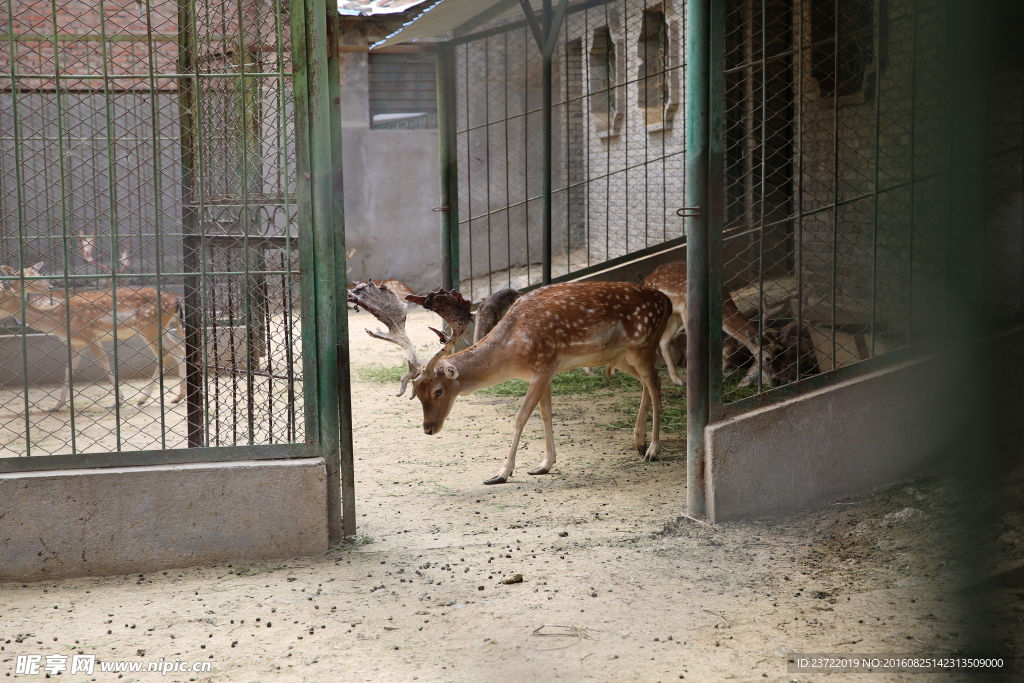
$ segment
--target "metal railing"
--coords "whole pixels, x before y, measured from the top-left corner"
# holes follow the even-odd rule
[[[659,3],[642,0],[579,3],[566,9],[550,57],[550,103],[546,105],[544,76],[548,68],[527,21],[515,21],[455,39],[440,50],[441,91],[450,93],[449,111],[441,101],[440,117],[449,116],[451,131],[446,139],[442,122],[442,146],[458,177],[453,181],[449,276],[477,301],[504,287],[525,289],[578,276],[598,266],[656,246],[682,242],[684,221],[675,213],[683,205],[685,96],[682,75],[683,2]],[[550,119],[550,140],[545,139],[545,115]]]

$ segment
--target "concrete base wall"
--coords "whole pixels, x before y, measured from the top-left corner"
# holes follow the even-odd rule
[[[709,520],[714,523],[743,518],[788,513],[848,495],[857,494],[897,480],[918,470],[945,444],[955,428],[956,417],[949,401],[955,373],[933,358],[864,376],[711,425],[706,430],[706,491]]]
[[[260,461],[0,474],[0,581],[34,581],[68,577],[150,572],[162,569],[238,559],[289,557],[324,552],[328,547],[325,461],[318,459]]]

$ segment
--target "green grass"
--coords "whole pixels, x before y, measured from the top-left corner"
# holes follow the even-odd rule
[[[593,375],[588,375],[581,367],[555,375],[552,384],[552,395],[580,395],[627,389],[636,390],[640,388],[639,381],[625,373],[617,372],[610,379],[606,377],[604,368],[597,369]],[[477,391],[480,395],[505,397],[520,397],[526,394],[528,382],[514,378],[498,385]]]
[[[387,367],[378,363],[369,365],[358,367],[355,373],[357,381],[369,383],[378,383],[385,384],[398,383],[407,370],[407,366],[403,365],[391,367]]]

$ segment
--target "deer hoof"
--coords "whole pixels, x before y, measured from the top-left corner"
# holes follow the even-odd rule
[[[657,453],[645,453],[643,456],[643,462],[654,462],[659,461],[659,457]]]
[[[675,378],[677,379],[672,379],[673,384],[677,386],[685,386],[685,382],[686,381],[681,378]]]
[[[507,482],[507,478],[499,475],[491,478],[482,482],[486,485],[502,484]]]
[[[532,470],[528,470],[528,474],[533,475],[538,475],[549,474],[550,468],[542,466]]]
[[[45,409],[44,408],[45,412],[58,412],[62,410],[63,406],[63,404],[57,404],[55,405]]]

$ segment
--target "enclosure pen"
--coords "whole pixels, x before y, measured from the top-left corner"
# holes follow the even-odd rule
[[[11,267],[1,275],[4,322],[0,368],[0,472],[323,456],[327,464],[331,538],[355,533],[345,309],[335,292],[345,274],[335,2],[318,0],[290,4],[200,0],[144,0],[126,7],[99,0],[80,4],[46,0],[27,13],[4,0],[0,46],[0,262]],[[163,372],[184,366],[184,399],[180,404],[165,393],[179,385]],[[42,401],[66,392],[65,405],[47,406]],[[109,373],[82,362],[92,354]],[[345,520],[341,516],[342,472],[345,480]]]

